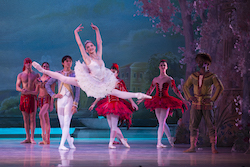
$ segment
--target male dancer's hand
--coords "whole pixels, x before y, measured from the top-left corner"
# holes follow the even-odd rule
[[[202,102],[204,104],[208,104],[212,102],[214,102],[209,98],[205,98],[207,99],[203,99]]]
[[[72,111],[72,115],[76,113],[77,113],[77,107],[76,106],[72,106],[71,113]]]
[[[194,97],[190,97],[190,100],[193,102],[197,103],[198,101],[198,99],[197,98],[193,96]]]
[[[60,99],[64,96],[61,94],[57,94],[53,97],[55,98],[59,98]]]

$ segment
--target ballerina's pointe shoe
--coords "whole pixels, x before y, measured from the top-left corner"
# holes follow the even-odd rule
[[[69,149],[67,147],[63,146],[59,146],[58,150],[59,148],[59,150],[68,151]]]
[[[109,149],[114,149],[117,148],[113,145],[109,145]]]
[[[74,142],[74,138],[72,136],[70,139],[69,145],[71,149],[76,149],[76,148],[73,143]]]
[[[38,63],[34,61],[32,62],[32,66],[38,70],[39,72],[43,73],[44,71],[44,70],[39,63]]]
[[[157,144],[157,148],[166,148],[168,146],[161,144]]]
[[[143,93],[136,93],[136,98],[139,99],[152,99],[152,96],[147,95]]]
[[[173,147],[174,147],[174,143],[175,139],[174,137],[170,137],[168,138],[169,144]]]
[[[126,141],[123,137],[123,139],[120,139],[122,143],[125,147],[130,148],[129,144],[127,143],[127,139]]]

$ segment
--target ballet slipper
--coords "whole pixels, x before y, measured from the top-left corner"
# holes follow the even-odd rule
[[[76,148],[73,143],[74,142],[74,138],[72,137],[70,137],[70,141],[68,142],[71,149],[76,149]]]
[[[117,148],[113,145],[110,145],[109,143],[109,149],[115,149]]]
[[[33,138],[32,140],[31,138],[30,143],[32,144],[36,144],[36,143]]]
[[[19,143],[22,144],[31,143],[30,139],[26,139],[23,141]]]
[[[152,96],[147,95],[143,93],[135,93],[136,98],[139,99],[152,99]]]
[[[161,144],[157,144],[157,148],[166,148],[168,146]]]
[[[130,148],[129,144],[127,142],[127,140],[126,140],[124,138],[120,139],[120,140],[125,147]]]
[[[58,150],[59,148],[59,150],[68,151],[69,149],[67,147],[63,146],[59,146]]]
[[[40,64],[34,61],[32,62],[32,66],[38,70],[39,72],[44,73],[45,70],[42,68]]]
[[[169,144],[173,147],[174,147],[174,137],[168,137]]]

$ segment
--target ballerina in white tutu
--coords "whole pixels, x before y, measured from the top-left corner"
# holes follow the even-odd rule
[[[53,78],[60,80],[65,83],[76,86],[80,87],[84,91],[86,92],[87,96],[91,96],[97,98],[102,98],[109,94],[109,95],[113,95],[124,99],[135,98],[142,99],[146,98],[147,99],[151,99],[152,97],[148,95],[141,93],[135,93],[120,91],[114,88],[117,82],[116,78],[114,75],[110,70],[106,68],[103,60],[102,59],[102,41],[100,33],[99,28],[92,23],[91,26],[93,30],[95,30],[96,34],[97,48],[96,52],[96,47],[91,41],[87,40],[83,45],[81,41],[80,37],[78,33],[80,31],[84,28],[81,23],[74,31],[75,38],[80,50],[82,56],[84,61],[82,64],[80,61],[77,61],[75,67],[75,77],[70,77],[64,76],[56,72],[51,71],[43,69],[36,61],[32,63],[33,67],[37,69],[38,71],[48,75]]]

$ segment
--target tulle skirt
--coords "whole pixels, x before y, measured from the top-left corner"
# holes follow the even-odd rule
[[[105,116],[109,114],[111,114],[118,115],[121,122],[123,122],[125,119],[128,125],[126,126],[130,126],[132,123],[131,118],[131,114],[132,116],[133,110],[131,105],[128,101],[121,99],[120,99],[117,101],[113,101],[109,102],[106,97],[105,99],[100,100],[97,104],[96,110],[99,116]]]
[[[153,111],[157,108],[162,108],[166,109],[170,108],[170,114],[171,114],[173,109],[182,109],[182,112],[184,112],[184,109],[187,109],[187,106],[180,100],[174,97],[170,96],[158,97],[160,96],[153,96],[152,99],[146,99],[144,103],[144,104],[147,109],[151,109],[151,111]]]
[[[79,60],[76,62],[75,69],[74,67],[75,74],[78,84],[83,91],[89,96],[97,98],[103,98],[107,95],[111,93],[111,92],[115,87],[117,80],[113,73],[108,69],[106,68],[104,68],[103,75],[104,75],[102,79],[96,77],[92,75],[91,74],[89,69],[84,62],[82,64]]]

